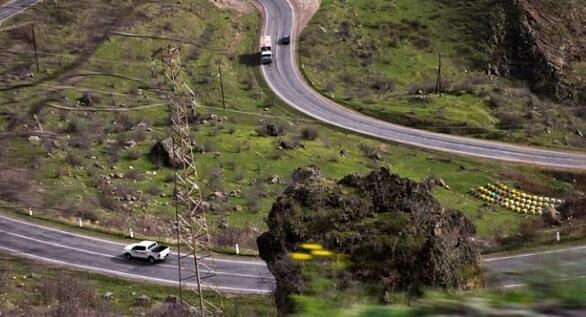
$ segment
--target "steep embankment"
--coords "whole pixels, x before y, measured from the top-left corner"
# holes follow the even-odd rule
[[[400,0],[359,0],[346,2],[323,0],[320,9],[303,32],[299,42],[300,65],[303,73],[314,88],[329,98],[365,114],[398,124],[447,133],[526,144],[583,148],[586,110],[585,82],[586,70],[584,43],[584,5],[578,1],[544,1],[440,0],[422,1]],[[439,55],[441,54],[441,82],[437,82]],[[442,91],[442,97],[438,98],[437,90]]]
[[[302,276],[302,266],[289,259],[288,254],[296,250],[301,242],[316,241],[324,243],[328,248],[348,255],[351,263],[343,278],[353,281],[357,280],[376,286],[375,296],[383,297],[385,292],[402,291],[417,295],[424,287],[467,288],[477,279],[479,253],[472,239],[475,233],[475,226],[460,212],[444,209],[430,193],[432,182],[419,183],[394,175],[386,168],[379,168],[366,175],[349,175],[337,182],[325,179],[316,167],[297,169],[292,175],[293,182],[274,204],[268,218],[268,230],[257,239],[261,257],[266,261],[277,282],[276,300],[280,313],[287,313],[296,310],[289,295],[301,293],[305,286]],[[339,285],[345,284],[342,280]]]
[[[534,90],[550,95],[559,99],[569,99],[584,98],[584,78],[580,76],[579,65],[586,57],[586,4],[582,1],[522,0],[509,2],[498,2],[496,6],[492,6],[492,19],[490,20],[491,34],[489,41],[494,64],[491,69],[498,74],[517,77],[528,81]]]

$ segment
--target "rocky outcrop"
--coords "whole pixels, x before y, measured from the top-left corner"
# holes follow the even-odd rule
[[[583,195],[578,195],[570,198],[565,201],[559,208],[559,212],[563,220],[586,220],[586,196],[582,194]]]
[[[351,263],[344,275],[351,279],[375,285],[381,299],[386,291],[401,290],[416,295],[425,287],[466,289],[471,286],[471,282],[478,282],[478,267],[479,253],[473,240],[476,228],[461,212],[444,209],[432,195],[430,182],[418,183],[392,174],[388,168],[379,168],[366,175],[348,175],[338,182],[326,179],[316,167],[297,169],[293,174],[293,182],[275,202],[267,220],[269,230],[257,239],[260,255],[267,263],[277,282],[275,297],[281,315],[292,312],[296,309],[289,295],[299,293],[303,286],[300,266],[288,258],[288,253],[295,251],[301,242],[318,241],[330,249],[348,255]]]
[[[490,34],[488,42],[492,56],[492,63],[489,67],[490,71],[498,75],[511,76],[526,80],[534,91],[543,94],[547,94],[558,99],[576,99],[580,83],[586,79],[569,78],[567,73],[575,63],[586,58],[586,6],[582,0],[557,1],[553,0],[513,0],[509,1],[487,2],[486,10],[492,12],[489,22]]]

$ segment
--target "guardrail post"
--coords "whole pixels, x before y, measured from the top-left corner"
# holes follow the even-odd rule
[[[558,230],[556,233],[556,241],[558,241],[559,243],[560,239],[560,233]]]
[[[29,217],[30,216],[34,215],[32,213],[32,209],[30,208],[28,208]]]
[[[240,251],[239,248],[239,244],[236,244],[235,247],[235,251],[236,255],[239,255]]]
[[[132,228],[129,228],[129,234],[130,238],[134,238],[134,234]]]
[[[79,227],[83,227],[83,222],[82,218],[78,218]]]

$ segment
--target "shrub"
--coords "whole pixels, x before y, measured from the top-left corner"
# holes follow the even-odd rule
[[[140,156],[140,153],[136,150],[128,150],[126,153],[126,158],[129,160],[133,161],[137,160]]]
[[[359,144],[359,148],[363,155],[368,158],[377,160],[381,158],[382,155],[377,147],[373,146],[364,143],[360,143],[362,144]]]
[[[143,128],[137,128],[134,133],[133,139],[137,142],[140,142],[145,140],[146,138],[146,130]]]
[[[351,85],[356,83],[357,81],[357,77],[354,75],[349,73],[345,73],[340,76],[340,80],[341,80],[345,83]]]
[[[270,136],[274,137],[278,136],[285,135],[287,130],[287,124],[284,122],[279,121],[277,122],[261,122],[260,126],[255,130],[258,135],[266,137],[266,136]]]
[[[175,174],[173,173],[169,174],[168,174],[164,177],[163,181],[166,183],[173,183],[175,180]]]
[[[427,94],[434,93],[436,89],[436,83],[434,82],[424,82],[426,83],[413,84],[410,86],[408,90],[409,94],[413,95],[418,94]]]
[[[134,180],[140,180],[144,179],[144,175],[140,172],[137,170],[131,170],[126,173],[125,174],[126,178]]]
[[[84,150],[86,150],[92,147],[96,139],[94,135],[86,129],[77,133],[71,140],[70,142],[71,146]]]
[[[79,118],[75,117],[68,122],[64,132],[69,133],[78,133],[86,131],[87,127],[87,125],[85,121]]]
[[[147,194],[148,193],[153,196],[156,196],[161,194],[162,190],[159,186],[155,185],[151,185],[147,190]]]
[[[301,135],[302,139],[307,140],[316,140],[319,136],[319,132],[317,128],[311,127],[306,127],[301,131]]]
[[[370,88],[376,90],[377,92],[382,94],[394,91],[395,85],[394,81],[382,75],[375,75],[369,78],[370,85]]]
[[[83,162],[80,156],[77,155],[70,151],[70,152],[67,153],[65,158],[65,162],[71,166],[81,166]]]
[[[222,169],[217,168],[213,168],[209,173],[208,182],[207,184],[209,189],[212,191],[223,191],[223,186],[222,181],[224,173]]]
[[[524,121],[521,115],[514,113],[504,112],[500,112],[498,116],[499,121],[498,125],[500,129],[507,130],[513,130],[518,129],[523,127],[523,121]]]
[[[508,102],[507,98],[499,94],[491,94],[487,101],[487,105],[492,109],[495,109],[504,108],[507,106]]]
[[[115,122],[115,126],[119,129],[117,130],[121,132],[124,131],[128,131],[133,127],[135,126],[136,122],[136,120],[132,118],[127,114],[123,113],[119,113],[116,117]]]
[[[49,315],[56,316],[111,316],[113,312],[110,312],[108,303],[100,299],[95,290],[84,283],[78,282],[76,278],[68,274],[60,274],[58,278],[52,278],[43,282],[39,289],[40,296],[45,305],[49,306],[51,311]]]
[[[112,211],[117,211],[119,208],[119,202],[112,197],[109,193],[100,193],[97,195],[99,204],[102,208]]]
[[[586,103],[583,105],[578,107],[578,109],[576,111],[576,116],[582,119],[586,119]]]

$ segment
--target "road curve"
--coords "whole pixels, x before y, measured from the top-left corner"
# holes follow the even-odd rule
[[[470,156],[535,165],[551,168],[563,169],[586,170],[586,153],[568,152],[527,147],[491,141],[481,140],[437,133],[405,127],[375,119],[343,107],[324,97],[310,87],[300,74],[296,60],[296,47],[298,40],[295,11],[289,0],[255,0],[262,6],[264,19],[263,34],[272,36],[274,60],[272,64],[262,66],[262,72],[265,79],[272,91],[291,107],[307,115],[325,123],[347,130],[390,141],[428,149]],[[278,38],[291,34],[291,46],[277,45]]]
[[[14,218],[0,215],[0,250],[17,255],[56,265],[116,276],[124,278],[142,281],[175,285],[178,281],[177,254],[172,252],[164,262],[152,265],[145,261],[135,260],[127,261],[123,256],[123,250],[124,244],[103,239],[99,239],[34,224]],[[225,258],[217,258],[215,262],[221,290],[226,293],[270,294],[275,286],[274,278],[263,261]],[[185,261],[186,269],[184,276],[192,275],[193,261]],[[186,281],[192,285],[196,281]],[[207,271],[202,267],[203,273]]]

